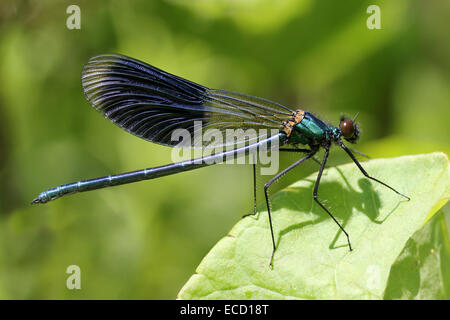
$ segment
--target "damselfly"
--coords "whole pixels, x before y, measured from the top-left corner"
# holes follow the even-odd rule
[[[194,135],[199,127],[194,124],[200,120],[201,125],[200,129],[215,129],[222,133],[229,129],[272,129],[272,135],[251,137],[244,135],[240,141],[235,141],[233,149],[201,157],[162,166],[61,185],[43,192],[31,203],[45,203],[65,195],[161,177],[210,165],[230,156],[235,157],[249,154],[264,145],[285,145],[291,148],[278,148],[282,152],[297,152],[305,155],[277,174],[264,185],[264,191],[269,221],[273,249],[270,261],[271,267],[276,249],[269,198],[269,189],[272,184],[288,172],[303,162],[313,157],[321,148],[325,150],[313,191],[313,199],[334,221],[346,236],[349,249],[352,250],[349,236],[342,226],[318,198],[318,187],[328,158],[331,145],[336,144],[344,150],[366,177],[383,185],[409,200],[408,196],[404,195],[385,183],[369,175],[360,164],[350,149],[343,143],[343,139],[352,144],[357,142],[360,132],[354,119],[341,117],[338,128],[327,124],[311,113],[303,110],[294,110],[274,102],[253,96],[223,90],[211,89],[168,73],[140,61],[121,55],[100,55],[90,59],[82,72],[82,85],[87,100],[107,118],[122,128],[139,137],[152,142],[173,147],[179,143],[171,138],[175,130],[184,129]],[[256,189],[255,164],[253,164],[253,181],[256,201]],[[207,144],[195,145],[191,142],[192,147],[207,147]],[[255,205],[253,214],[257,213]],[[237,147],[240,142],[243,146]]]

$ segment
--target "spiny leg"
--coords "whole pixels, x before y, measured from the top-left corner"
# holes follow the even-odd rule
[[[351,152],[359,154],[359,155],[364,157],[368,159],[370,159],[370,156],[367,155],[357,150],[353,149],[350,149],[349,147],[349,149]]]
[[[253,170],[253,196],[254,202],[253,213],[247,214],[242,216],[242,218],[244,218],[248,216],[253,216],[257,214],[257,200],[256,196],[257,192],[256,169],[256,163],[255,154],[253,154],[253,166],[252,164]],[[308,154],[312,151],[309,149],[303,149],[299,148],[295,149],[289,148],[279,148],[278,150],[282,152],[289,152],[306,153]],[[312,159],[320,165],[320,163],[317,159],[313,158]]]
[[[392,187],[381,181],[375,178],[370,176],[361,165],[353,154],[350,150],[351,149],[347,148],[341,141],[340,146],[340,147],[344,149],[360,170],[364,175],[366,177],[381,184],[390,189],[399,195],[405,198],[409,201],[410,199],[411,198],[401,193]]]
[[[310,149],[294,148],[279,148],[279,151],[286,152],[297,152],[306,153],[310,153],[311,151]]]
[[[329,147],[325,148],[325,152],[317,178],[315,184],[313,193],[313,197],[316,202],[317,203],[321,206],[334,221],[339,227],[345,235],[346,235],[348,244],[350,251],[352,251],[352,249],[350,241],[349,236],[345,230],[342,226],[331,213],[318,199],[318,189],[323,171],[329,155]]]
[[[317,150],[311,150],[309,154],[292,164],[290,166],[283,170],[265,184],[264,189],[265,196],[268,213],[269,222],[271,233],[273,249],[270,260],[269,266],[273,268],[273,259],[276,248],[275,240],[274,236],[271,216],[270,207],[270,203],[268,194],[268,190],[271,185],[288,172],[303,162],[313,157]]]
[[[293,152],[308,153],[312,151],[310,149],[306,149],[296,148],[298,149],[290,148],[279,148],[279,151],[284,152]],[[316,162],[316,163],[320,165],[320,162],[314,157],[311,159]]]

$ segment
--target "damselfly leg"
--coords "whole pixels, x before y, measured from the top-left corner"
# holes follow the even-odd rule
[[[252,166],[253,174],[253,213],[247,214],[242,216],[242,218],[244,218],[250,216],[255,216],[257,213],[257,189],[256,168],[256,157],[254,153],[253,155],[253,162]],[[310,149],[294,148],[279,148],[278,150],[281,152],[286,152],[305,153],[310,153],[311,151]],[[314,158],[312,159],[320,165],[320,162],[316,159]]]
[[[381,181],[369,175],[361,165],[354,155],[353,154],[348,147],[346,147],[341,141],[340,146],[340,147],[346,151],[346,152],[364,175],[365,177],[381,184],[390,189],[399,195],[405,198],[409,201],[411,198],[401,193],[392,187]]]
[[[276,248],[272,222],[271,215],[271,211],[269,198],[268,193],[269,187],[275,182],[287,173],[303,162],[309,159],[315,155],[317,151],[318,150],[311,150],[311,152],[304,157],[292,164],[290,166],[283,170],[265,184],[264,189],[265,196],[269,222],[271,233],[273,249],[272,252],[269,265],[271,267],[273,267],[273,259]]]
[[[329,146],[325,148],[325,152],[317,178],[315,184],[313,193],[313,197],[316,203],[318,203],[323,210],[330,216],[339,227],[345,235],[346,235],[348,244],[350,251],[352,251],[352,249],[348,233],[345,230],[342,226],[327,208],[319,201],[318,196],[318,190],[322,174],[329,156]]]

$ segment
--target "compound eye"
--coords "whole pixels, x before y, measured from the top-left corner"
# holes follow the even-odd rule
[[[342,121],[341,119],[339,126],[343,136],[346,138],[351,138],[354,136],[355,132],[355,127],[352,119],[344,119]]]

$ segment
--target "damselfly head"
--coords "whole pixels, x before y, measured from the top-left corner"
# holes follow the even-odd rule
[[[356,143],[359,137],[359,133],[360,133],[358,124],[355,123],[356,118],[358,114],[354,117],[354,119],[347,118],[345,117],[341,117],[339,125],[342,135],[344,139],[351,143]]]

